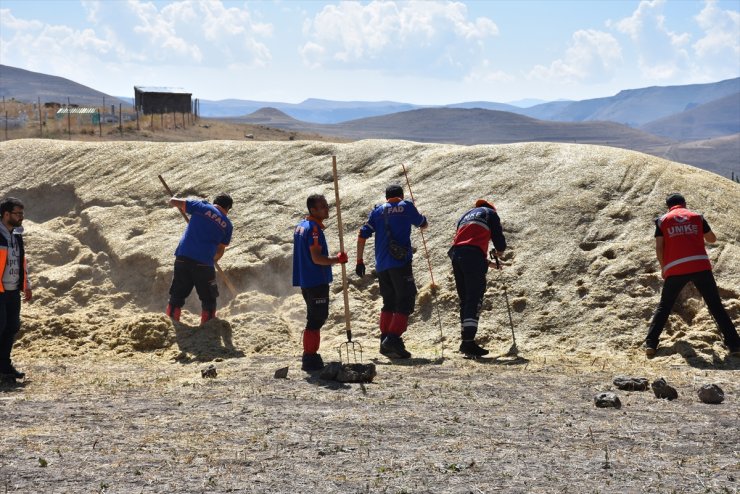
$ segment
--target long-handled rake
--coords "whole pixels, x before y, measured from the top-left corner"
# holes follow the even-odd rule
[[[221,268],[217,262],[214,263],[218,274],[221,278],[221,279],[227,287],[234,298],[238,295],[238,291],[226,274]],[[162,176],[163,175],[158,175],[158,177],[165,189],[169,197],[174,197],[174,195]],[[178,210],[186,222],[189,223],[189,218],[182,210],[178,209]]]
[[[441,358],[444,359],[444,338],[440,313],[439,312],[439,307],[436,294],[437,286],[434,281],[433,273],[430,256],[427,247],[423,230],[420,230],[421,236],[430,274],[431,282],[431,292],[434,299],[434,303],[439,325],[440,333],[440,343],[441,347],[440,354]],[[404,174],[412,201],[416,203],[411,187],[406,168],[404,164],[402,164]]]
[[[350,350],[351,350],[354,362],[357,363],[357,354],[359,351],[360,359],[362,363],[362,345],[358,342],[352,341],[348,293],[348,284],[346,270],[346,265],[341,263],[342,282],[344,303],[345,325],[347,340],[338,347],[340,361],[342,361],[342,355],[345,354],[347,363],[350,363]],[[332,156],[333,174],[335,197],[340,248],[340,252],[344,252],[343,229],[341,214],[336,156]]]
[[[512,345],[509,349],[503,356],[518,356],[518,351],[515,338],[513,321],[508,296],[507,290],[506,283],[502,281],[503,288],[507,309],[511,329],[512,339]],[[491,259],[495,260],[497,270],[501,270],[501,264],[499,260],[498,256],[496,256],[495,251],[491,250],[489,254]]]

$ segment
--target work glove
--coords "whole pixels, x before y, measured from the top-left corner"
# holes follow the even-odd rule
[[[366,269],[363,260],[358,260],[357,262],[355,271],[358,277],[362,278],[365,274],[366,273]]]
[[[339,252],[337,255],[337,259],[338,263],[343,264],[347,263],[348,261],[348,256],[346,252]]]

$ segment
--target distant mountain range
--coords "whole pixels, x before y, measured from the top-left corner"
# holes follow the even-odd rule
[[[13,99],[24,102],[35,103],[40,99],[41,103],[54,102],[61,104],[67,104],[68,100],[72,104],[83,106],[124,105],[132,107],[131,103],[61,77],[53,76],[30,71],[5,65],[0,65],[0,95],[6,99]]]
[[[483,101],[464,102],[440,106],[424,106],[392,101],[369,102],[359,101],[342,102],[309,98],[299,104],[231,99],[216,101],[200,100],[201,116],[225,119],[235,122],[263,125],[285,130],[354,139],[381,138],[460,144],[488,144],[531,141],[570,142],[600,144],[636,150],[691,164],[727,176],[740,174],[740,77],[713,83],[624,90],[613,96],[579,101],[552,101],[524,107],[537,101],[521,100],[520,105]],[[105,97],[106,104],[131,104],[131,98],[111,96],[63,78],[0,65],[0,95],[21,101],[66,103],[68,97],[72,103],[101,106]]]
[[[713,83],[624,90],[613,96],[579,101],[555,101],[526,106],[537,100],[522,100],[519,107],[512,104],[483,101],[474,101],[434,106],[388,101],[373,102],[357,101],[342,102],[319,99],[307,99],[299,104],[232,99],[216,101],[200,100],[200,116],[214,118],[245,117],[267,107],[276,109],[302,122],[317,124],[333,124],[421,109],[480,109],[509,112],[541,120],[564,122],[580,122],[603,121],[623,124],[674,140],[694,140],[740,133],[740,77]],[[68,97],[72,103],[102,105],[103,99],[111,103],[133,104],[130,97],[113,97],[66,79],[7,66],[0,64],[0,95],[22,101],[36,102],[39,97],[43,102],[52,101],[65,103]]]
[[[226,119],[232,122],[266,126],[296,132],[317,134],[354,139],[401,139],[422,142],[434,142],[470,145],[536,141],[582,143],[619,147],[638,151],[693,165],[727,177],[740,175],[740,132],[708,140],[680,142],[668,137],[656,135],[618,123],[599,121],[577,122],[563,122],[539,120],[514,113],[476,108],[425,108],[332,124],[322,124],[300,121],[275,108],[263,108],[249,115]],[[702,105],[694,110],[703,113]]]
[[[544,104],[525,109],[518,112],[538,119],[562,121],[611,121],[637,127],[662,118],[689,110],[697,106],[735,94],[740,93],[740,77],[715,83],[661,87],[652,87],[620,91],[616,96],[570,102],[557,102]],[[740,132],[740,113],[738,113],[738,126],[734,132]]]
[[[395,102],[338,102],[326,100],[310,99],[298,104],[237,100],[210,101],[201,99],[201,115],[209,117],[232,117],[248,115],[266,107],[275,108],[294,118],[305,122],[331,124],[423,108],[460,108],[505,111],[543,120],[568,122],[608,121],[624,124],[636,128],[729,96],[740,94],[740,77],[715,83],[635,89],[621,91],[615,96],[577,101],[558,101],[543,103],[528,107],[516,106],[511,104],[483,101],[464,102],[445,105],[417,105]],[[736,105],[725,108],[726,117],[720,117],[720,120],[733,122],[731,112],[735,110],[734,127],[722,124],[728,134],[740,132],[740,108]],[[699,121],[695,120],[692,124],[696,130],[705,122],[709,126],[717,126],[711,113],[706,113]],[[674,133],[665,137],[680,139],[680,135]],[[698,134],[709,135],[715,131],[699,132]]]
[[[309,132],[358,139],[401,139],[422,142],[452,143],[469,145],[478,144],[493,144],[530,141],[571,142],[609,145],[645,151],[671,143],[671,139],[655,136],[614,122],[564,122],[544,121],[509,112],[476,108],[426,108],[394,113],[382,116],[364,118],[336,124],[317,124],[300,121],[274,108],[264,108],[250,115],[229,120],[238,122],[275,127],[298,132]]]
[[[673,114],[663,118],[641,125],[640,129],[653,134],[668,137],[682,141],[704,139],[725,136],[740,132],[740,92],[736,92],[728,96],[705,103],[682,112]]]

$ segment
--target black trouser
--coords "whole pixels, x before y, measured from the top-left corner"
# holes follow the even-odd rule
[[[306,329],[311,330],[320,330],[324,324],[328,317],[329,311],[329,284],[325,284],[307,288],[302,288],[301,292],[306,303],[307,308],[306,323]]]
[[[413,274],[411,261],[408,264],[397,268],[391,268],[378,273],[380,292],[383,302],[382,312],[400,313],[406,315],[413,313],[417,291]]]
[[[486,276],[488,269],[488,263],[484,253],[476,246],[459,246],[451,248],[450,253],[457,292],[459,297],[461,327],[463,339],[473,339],[477,331],[479,318],[486,287]]]
[[[11,362],[11,352],[15,337],[20,328],[21,294],[21,290],[12,290],[0,293],[0,367],[8,366]]]
[[[175,307],[182,307],[194,286],[201,301],[202,311],[216,311],[216,306],[217,298],[219,294],[215,274],[215,269],[213,265],[207,265],[186,257],[178,256],[175,262],[173,280],[169,291],[170,297],[169,304]]]
[[[725,343],[728,347],[735,348],[740,347],[740,338],[732,321],[722,305],[717,286],[711,270],[707,270],[684,275],[671,276],[665,279],[659,304],[653,316],[645,342],[651,347],[657,347],[660,336],[674,304],[683,287],[688,283],[692,282],[703,298],[711,314],[714,318],[724,338]]]

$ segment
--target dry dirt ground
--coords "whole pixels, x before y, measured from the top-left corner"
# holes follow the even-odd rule
[[[727,360],[720,370],[705,370],[665,362],[601,358],[581,360],[555,355],[470,361],[449,350],[399,366],[378,355],[374,342],[365,341],[365,362],[376,362],[378,374],[373,383],[364,385],[322,381],[299,370],[298,356],[215,357],[216,379],[201,378],[206,362],[166,362],[156,356],[86,359],[31,359],[22,363],[30,377],[16,387],[4,387],[0,393],[0,410],[4,425],[0,433],[0,492],[90,493],[241,492],[455,492],[737,492],[740,487],[740,384],[737,378],[740,359]],[[657,400],[651,392],[617,392],[622,402],[621,410],[595,408],[592,397],[598,392],[613,389],[612,379],[618,374],[656,378],[662,376],[679,390],[676,401]],[[697,400],[696,389],[709,382],[721,385],[727,397],[722,405],[706,405]],[[290,365],[288,379],[273,379],[275,369]],[[331,358],[334,348],[324,348],[325,357]],[[212,331],[186,327],[183,331]]]

